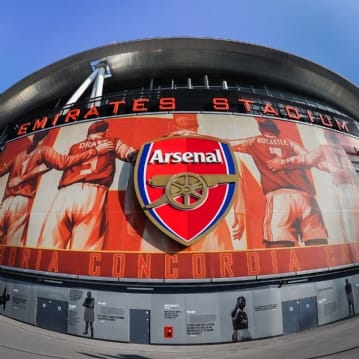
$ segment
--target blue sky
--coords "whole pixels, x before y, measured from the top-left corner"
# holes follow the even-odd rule
[[[85,50],[111,43],[157,37],[185,36],[218,38],[257,44],[281,50],[307,59],[335,72],[359,87],[359,0],[353,0],[0,0],[1,11],[0,20],[1,48],[0,93],[32,73],[55,62]]]

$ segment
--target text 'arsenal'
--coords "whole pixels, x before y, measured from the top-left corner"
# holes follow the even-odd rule
[[[153,153],[149,161],[150,164],[155,163],[163,164],[170,163],[221,163],[223,162],[220,150],[218,149],[211,152],[167,152],[163,153],[161,149],[156,149]]]

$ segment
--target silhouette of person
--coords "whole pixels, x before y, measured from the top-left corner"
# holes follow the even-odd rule
[[[248,318],[247,314],[244,310],[246,304],[246,300],[243,296],[237,297],[237,302],[235,307],[231,313],[233,329],[232,340],[233,342],[242,341],[246,341],[251,339],[250,333],[248,329]]]
[[[88,329],[90,326],[90,334],[92,338],[94,335],[94,330],[93,326],[94,318],[94,314],[95,300],[92,296],[91,292],[89,291],[88,290],[87,295],[82,305],[85,307],[84,313],[85,329],[83,335],[87,335],[88,333]]]
[[[345,291],[347,298],[348,304],[349,316],[351,316],[355,314],[354,303],[352,290],[352,286],[350,282],[349,282],[347,278],[345,281],[346,281],[345,287]]]
[[[10,296],[7,292],[7,290],[5,286],[3,293],[0,298],[0,305],[4,306],[3,307],[4,312],[6,308],[6,302],[10,300]]]

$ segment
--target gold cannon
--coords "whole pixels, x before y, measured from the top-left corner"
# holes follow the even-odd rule
[[[238,181],[238,175],[234,174],[223,175],[217,174],[197,174],[185,172],[173,175],[155,175],[147,182],[153,187],[165,187],[165,193],[157,200],[145,206],[144,209],[151,209],[167,203],[178,209],[193,209],[201,205],[207,197],[209,187],[213,187],[220,184],[230,183]]]

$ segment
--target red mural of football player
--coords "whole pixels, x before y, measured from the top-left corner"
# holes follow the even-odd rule
[[[339,203],[339,209],[338,214],[341,218],[341,225],[342,233],[345,242],[351,242],[359,240],[359,180],[352,163],[340,141],[340,135],[331,130],[325,130],[324,134],[327,142],[306,153],[286,158],[276,157],[269,161],[268,164],[272,171],[275,172],[285,169],[291,169],[301,167],[309,168],[314,167],[331,174],[333,183]]]
[[[106,135],[109,125],[105,120],[99,120],[90,125],[86,139],[71,146],[69,154],[79,154],[102,143],[112,142],[112,150],[93,157],[88,160],[65,170],[59,183],[58,190],[42,227],[37,246],[47,248],[86,250],[101,250],[106,239],[108,223],[107,202],[108,190],[114,179],[116,158],[133,163],[137,152],[130,146],[124,143],[121,139],[108,137]]]
[[[0,163],[0,177],[8,173],[9,175],[4,197],[0,209],[0,239],[1,243],[14,246],[21,246],[26,245],[26,238],[31,209],[36,192],[39,176],[51,168],[62,170],[87,160],[104,150],[107,151],[106,146],[102,145],[87,150],[80,154],[70,156],[61,154],[55,151],[52,147],[41,144],[49,132],[47,130],[34,134],[31,145],[25,151],[20,152],[12,161],[7,163],[3,162]]]
[[[284,158],[299,155],[306,155],[307,151],[293,140],[280,136],[280,131],[273,120],[262,118],[256,118],[261,135],[243,139],[230,140],[233,150],[251,155],[260,173],[261,186],[266,199],[263,229],[263,236],[264,244],[268,247],[291,247],[297,245],[301,242],[307,245],[328,244],[328,237],[321,211],[315,197],[315,190],[304,168],[288,169],[284,168],[274,173],[267,162],[276,157]]]

